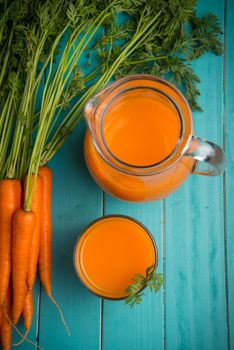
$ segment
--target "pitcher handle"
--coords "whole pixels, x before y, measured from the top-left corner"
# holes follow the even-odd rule
[[[225,154],[221,147],[211,142],[204,139],[193,136],[189,148],[186,155],[195,159],[196,161],[194,168],[192,172],[194,174],[204,175],[209,176],[216,176],[221,175],[224,171],[226,167],[226,159]]]

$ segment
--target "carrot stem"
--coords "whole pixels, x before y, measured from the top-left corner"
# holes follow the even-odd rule
[[[157,20],[161,13],[161,11],[149,22],[144,23],[143,21],[145,14],[144,10],[138,23],[137,29],[133,37],[130,42],[125,45],[121,53],[114,62],[105,72],[101,78],[93,85],[89,88],[85,94],[75,103],[66,116],[60,124],[50,141],[45,146],[43,151],[42,164],[50,160],[57,151],[64,143],[69,135],[74,129],[80,121],[80,119],[76,117],[81,113],[88,99],[99,90],[104,87],[111,78],[115,73],[123,61],[133,53],[137,49],[142,46],[147,38],[156,30]],[[62,133],[61,130],[67,130],[67,133]]]

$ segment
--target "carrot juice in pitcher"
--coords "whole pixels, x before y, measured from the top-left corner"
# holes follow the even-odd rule
[[[172,107],[155,98],[153,94],[136,94],[132,91],[125,95],[119,101],[106,111],[106,115],[103,124],[103,134],[105,141],[107,147],[112,154],[121,161],[128,164],[141,167],[146,166],[150,166],[164,160],[175,148],[179,138],[181,128],[179,119],[176,113]]]
[[[129,201],[148,201],[163,198],[177,189],[192,172],[205,175],[220,175],[225,168],[225,159],[222,149],[218,146],[208,141],[195,137],[193,127],[191,110],[185,98],[173,85],[158,77],[143,74],[125,77],[113,83],[90,100],[85,107],[85,118],[88,126],[85,138],[84,149],[85,158],[89,171],[99,186],[112,195],[121,199]]]

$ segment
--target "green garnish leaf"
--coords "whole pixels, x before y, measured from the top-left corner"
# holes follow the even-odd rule
[[[143,290],[147,287],[149,288],[150,292],[155,292],[155,293],[159,292],[159,291],[164,283],[163,275],[160,273],[155,272],[155,267],[156,266],[152,265],[148,267],[147,267],[145,272],[145,276],[139,273],[135,274],[134,278],[132,279],[133,283],[128,286],[126,290],[126,292],[128,295],[127,299],[125,300],[125,304],[129,305],[131,309],[134,305],[140,304],[142,302],[144,294]]]

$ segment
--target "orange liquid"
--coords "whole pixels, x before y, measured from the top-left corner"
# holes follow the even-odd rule
[[[183,136],[186,140],[193,131],[191,124],[191,116],[186,102],[181,95],[170,87],[159,82],[146,81],[150,88],[140,88],[139,87],[146,82],[136,81],[134,87],[138,87],[134,90],[129,89],[131,83],[126,83],[123,88],[124,93],[117,95],[113,92],[110,98],[108,97],[102,102],[105,109],[102,127],[103,136],[106,146],[113,155],[121,161],[130,165],[141,166],[153,165],[162,161],[170,155],[176,147],[181,131],[181,121],[177,110],[173,103],[167,98],[163,94],[170,96],[177,104],[183,116],[185,125],[190,125],[191,129],[187,128]],[[163,198],[175,191],[186,179],[191,173],[194,166],[194,159],[184,156],[172,165],[162,171],[145,176],[128,174],[123,171],[114,167],[105,160],[98,152],[95,147],[90,131],[87,129],[84,146],[84,152],[87,165],[91,174],[99,186],[112,195],[118,198],[129,201],[148,201]],[[158,89],[162,93],[157,93]],[[108,103],[111,97],[111,103]]]
[[[107,146],[112,153],[120,160],[131,165],[142,166],[148,166],[159,162],[168,157],[175,148],[179,138],[181,126],[177,110],[172,103],[163,96],[156,93],[145,93],[137,94],[134,92],[130,92],[120,98],[106,113],[104,121],[104,138]]]
[[[91,291],[100,296],[116,299],[122,298],[127,295],[125,291],[127,287],[136,273],[144,274],[147,267],[156,263],[157,260],[155,247],[151,238],[145,229],[139,224],[125,217],[108,217],[98,221],[89,227],[81,237],[75,251],[75,266],[82,281]]]

